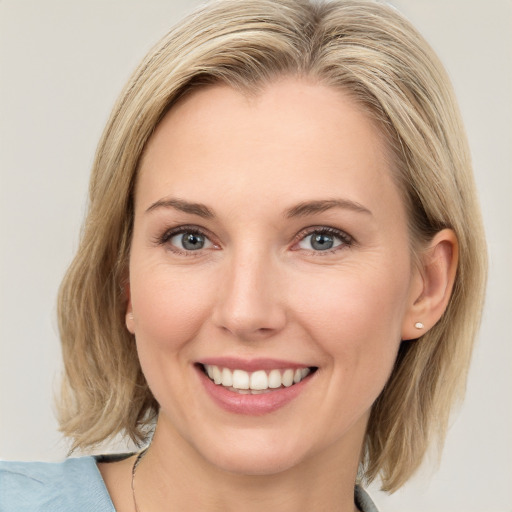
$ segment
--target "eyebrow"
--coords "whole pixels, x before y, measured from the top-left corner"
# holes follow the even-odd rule
[[[298,217],[302,217],[310,215],[318,214],[333,208],[339,208],[351,210],[358,213],[362,213],[370,215],[373,215],[371,211],[359,203],[345,199],[331,199],[327,200],[317,200],[302,202],[295,206],[285,211],[285,215],[287,218]]]
[[[168,199],[161,199],[152,204],[146,211],[146,214],[156,209],[161,208],[171,208],[187,213],[196,215],[203,218],[213,218],[214,216],[213,212],[206,206],[202,204],[198,203],[189,202],[181,199],[170,198]]]
[[[345,199],[331,199],[327,200],[314,200],[300,203],[284,212],[284,216],[287,218],[302,217],[321,213],[330,209],[337,208],[346,209],[365,214],[372,215],[372,212],[357,202]],[[214,218],[215,216],[212,210],[205,205],[200,203],[189,202],[185,200],[173,198],[161,199],[152,204],[146,211],[147,213],[159,208],[172,208],[182,212],[196,215],[203,218]]]

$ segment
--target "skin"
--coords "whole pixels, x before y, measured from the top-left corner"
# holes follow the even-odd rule
[[[135,335],[141,366],[161,409],[153,442],[137,471],[137,499],[140,510],[164,511],[170,502],[176,510],[253,510],[354,510],[353,489],[370,409],[389,377],[401,340],[419,337],[413,323],[421,320],[427,329],[437,321],[447,304],[456,265],[456,239],[449,229],[439,233],[425,250],[420,268],[413,264],[404,203],[391,175],[391,162],[379,129],[346,93],[309,81],[283,77],[252,97],[222,85],[206,87],[186,97],[167,114],[148,143],[140,168],[135,195],[135,217],[129,269],[127,328]],[[256,416],[235,414],[219,407],[202,388],[195,363],[207,357],[279,358],[318,368],[300,395],[273,413]],[[134,510],[130,491],[132,459],[99,466],[117,510]],[[171,227],[200,230],[207,237],[205,246],[197,251],[185,250],[178,235],[164,237]],[[334,250],[320,251],[311,246],[311,232],[326,227],[334,231]],[[204,205],[212,215],[182,209],[175,200]],[[306,202],[332,201],[321,208],[297,209]]]

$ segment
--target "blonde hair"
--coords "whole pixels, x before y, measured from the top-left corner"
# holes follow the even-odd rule
[[[392,375],[372,409],[361,460],[362,475],[369,481],[380,475],[384,490],[394,491],[408,479],[421,462],[432,439],[443,440],[451,407],[463,394],[469,362],[480,319],[486,276],[486,250],[466,139],[450,83],[437,57],[416,30],[390,6],[363,0],[342,0],[323,3],[303,0],[219,0],[202,7],[177,26],[154,47],[130,79],[115,106],[99,144],[91,176],[89,208],[78,252],[60,288],[58,312],[65,367],[60,409],[61,430],[75,441],[73,447],[90,447],[122,432],[137,442],[143,442],[159,409],[139,366],[134,339],[125,327],[126,300],[124,291],[133,220],[133,193],[138,164],[147,142],[161,119],[178,99],[198,86],[220,82],[247,92],[254,91],[282,75],[309,77],[350,93],[368,114],[379,122],[394,156],[394,175],[408,209],[413,250],[439,230],[449,226],[457,235],[460,255],[455,284],[447,310],[440,321],[418,341],[403,342]]]

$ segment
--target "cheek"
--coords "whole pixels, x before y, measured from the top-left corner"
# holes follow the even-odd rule
[[[362,386],[384,385],[394,363],[400,342],[402,319],[406,308],[407,292],[407,281],[403,278],[385,273],[355,272],[339,273],[336,280],[332,280],[329,286],[321,290],[308,286],[308,294],[302,293],[302,297],[308,297],[301,306],[303,323],[317,342],[331,359],[334,366],[345,376],[349,375]]]
[[[199,283],[191,277],[187,278],[175,271],[169,272],[165,265],[146,266],[134,270],[132,274],[134,278],[131,282],[131,297],[134,319],[136,343],[140,364],[149,386],[158,403],[164,405],[166,411],[175,418],[185,417],[188,412],[182,408],[183,403],[193,403],[194,393],[189,381],[190,363],[193,359],[194,341],[207,316],[208,293],[200,293]],[[174,389],[177,393],[168,393]]]
[[[135,332],[139,346],[158,351],[172,352],[178,350],[194,337],[203,322],[209,302],[209,295],[205,290],[200,288],[197,280],[192,276],[183,276],[177,271],[170,272],[163,266],[156,265],[152,268],[147,265],[143,270],[135,269],[131,274],[137,277],[131,282],[131,297],[133,312],[135,320]]]

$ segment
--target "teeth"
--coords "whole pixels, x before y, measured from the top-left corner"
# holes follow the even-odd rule
[[[241,389],[245,390],[249,389],[250,385],[250,378],[248,373],[242,370],[234,370],[233,373],[232,386],[237,389]]]
[[[265,371],[261,370],[262,371],[257,371],[251,374],[250,379],[250,390],[263,390],[268,389],[268,379],[267,375]]]
[[[282,383],[281,377],[281,373],[279,370],[275,369],[270,371],[268,379],[269,384],[269,388],[275,389],[281,387]]]
[[[233,378],[232,373],[229,369],[225,368],[222,371],[222,385],[228,387],[233,385]]]
[[[275,369],[268,371],[260,370],[250,373],[239,369],[231,370],[227,368],[222,368],[215,365],[204,365],[205,370],[210,379],[216,384],[244,394],[258,394],[282,387],[288,387],[298,383],[306,377],[310,372],[310,368],[290,369],[281,370]]]
[[[294,371],[290,369],[286,369],[282,377],[282,382],[285,387],[290,387],[293,383],[294,375]]]
[[[213,379],[216,385],[217,384],[221,384],[222,382],[222,374],[220,369],[216,366],[214,366],[213,369]]]

